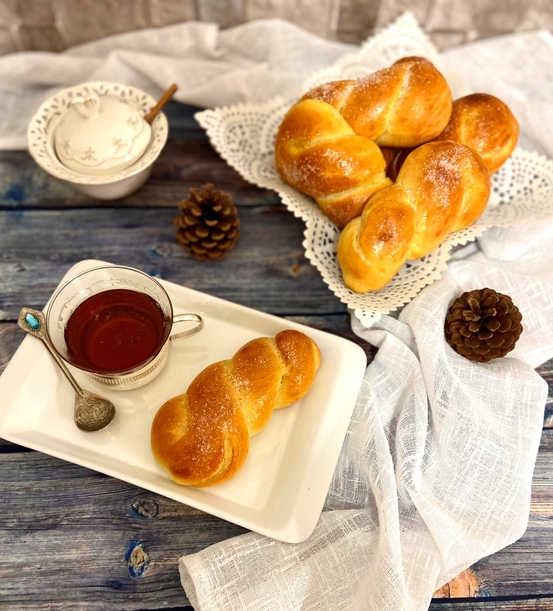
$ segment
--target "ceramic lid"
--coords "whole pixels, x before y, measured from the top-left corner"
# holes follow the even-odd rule
[[[56,154],[65,166],[77,172],[90,175],[102,175],[118,172],[132,165],[143,155],[147,148],[151,137],[151,128],[132,101],[116,96],[91,94],[75,98],[61,117],[55,129],[54,139]]]

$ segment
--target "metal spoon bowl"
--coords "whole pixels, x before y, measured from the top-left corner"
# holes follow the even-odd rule
[[[40,311],[22,307],[18,320],[18,326],[28,333],[42,341],[76,392],[74,415],[75,424],[81,430],[88,432],[98,431],[106,427],[113,419],[116,412],[115,407],[111,401],[87,390],[82,389],[76,381],[64,362],[54,349],[46,332],[46,324],[44,314]]]

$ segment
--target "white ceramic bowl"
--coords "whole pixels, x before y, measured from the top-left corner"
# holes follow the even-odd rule
[[[91,94],[117,96],[127,100],[133,104],[145,115],[156,104],[156,100],[146,93],[136,88],[123,84],[103,82],[90,82],[62,90],[43,103],[30,122],[28,129],[28,140],[29,152],[38,164],[50,174],[69,183],[76,189],[93,198],[108,200],[122,198],[138,190],[148,179],[154,163],[164,146],[168,136],[168,121],[161,111],[151,123],[151,139],[143,155],[132,165],[119,171],[105,175],[92,175],[79,172],[69,168],[62,163],[55,152],[55,131],[61,116],[65,114],[74,98],[87,96]]]

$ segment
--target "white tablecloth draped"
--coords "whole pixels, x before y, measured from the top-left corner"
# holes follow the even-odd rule
[[[0,57],[0,149],[24,149],[27,145],[26,130],[30,120],[42,102],[59,90],[84,82],[99,81],[119,82],[138,87],[157,99],[173,82],[179,86],[174,100],[203,107],[214,107],[249,101],[261,101],[298,87],[309,74],[331,64],[354,47],[349,45],[323,40],[285,21],[277,20],[260,20],[222,31],[214,23],[188,22],[161,28],[148,29],[110,37],[82,45],[58,54],[42,52],[23,52]]]
[[[553,288],[553,250],[548,242],[537,245],[516,266],[490,262],[482,254],[452,264],[444,278],[426,289],[403,310],[398,320],[385,316],[369,330],[354,319],[354,330],[379,350],[368,367],[322,516],[312,536],[302,544],[284,544],[253,533],[222,542],[180,560],[181,579],[194,608],[199,611],[299,610],[304,611],[416,611],[426,609],[435,590],[480,559],[517,540],[524,533],[528,519],[532,473],[541,433],[547,385],[533,368],[553,355],[553,306],[550,298]],[[513,295],[523,315],[525,329],[514,351],[508,357],[485,364],[473,363],[456,354],[444,341],[443,321],[450,302],[463,291],[486,286]]]
[[[293,546],[250,533],[180,558],[181,577],[187,595],[197,611],[365,611],[420,611],[427,608],[435,590],[477,561],[516,541],[525,531],[528,520],[532,474],[542,429],[547,384],[533,369],[553,356],[553,220],[512,228],[491,228],[450,265],[440,281],[426,288],[396,317],[386,316],[367,330],[352,316],[353,331],[378,348],[377,356],[369,365],[321,519],[311,538]],[[521,143],[526,149],[553,156],[553,38],[544,31],[479,42],[442,53],[447,66],[463,80],[467,90],[493,93],[511,106],[521,125]],[[487,364],[473,363],[456,354],[445,342],[443,324],[449,304],[465,290],[488,287],[512,296],[523,315],[524,331],[513,353]]]
[[[542,222],[512,229],[489,229],[460,260],[452,262],[440,281],[426,288],[397,317],[385,316],[373,327],[365,330],[353,319],[354,331],[379,349],[368,367],[323,513],[313,535],[304,544],[284,544],[251,532],[180,559],[181,582],[196,611],[304,611],[421,610],[427,608],[435,589],[481,558],[515,541],[524,533],[528,518],[532,472],[540,437],[547,386],[533,368],[553,357],[553,222]],[[42,101],[55,91],[84,81],[113,80],[140,87],[156,97],[173,82],[178,83],[178,101],[209,107],[268,99],[282,92],[299,91],[304,78],[352,51],[353,46],[322,40],[284,21],[268,19],[221,31],[213,24],[189,23],[117,36],[57,54],[23,53],[0,58],[0,148],[26,148],[26,125]],[[526,148],[553,157],[553,37],[541,31],[483,41],[445,51],[442,58],[470,90],[496,94],[512,108],[521,126],[520,144]],[[444,341],[443,322],[449,303],[466,289],[489,287],[512,296],[523,315],[524,331],[513,353],[485,365],[471,362],[456,354]]]

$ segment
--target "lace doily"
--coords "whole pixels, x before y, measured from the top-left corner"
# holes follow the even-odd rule
[[[306,256],[317,269],[333,293],[352,310],[365,327],[369,327],[384,314],[398,309],[413,299],[420,290],[437,280],[445,269],[453,247],[465,244],[482,234],[487,227],[513,225],[552,216],[551,203],[553,199],[553,162],[542,156],[517,148],[506,163],[492,178],[492,194],[486,211],[472,226],[449,235],[437,249],[421,259],[407,262],[393,279],[380,291],[357,294],[344,285],[336,256],[336,248],[339,230],[320,210],[313,200],[284,183],[276,171],[274,160],[274,143],[277,130],[285,114],[296,98],[275,98],[263,104],[244,104],[199,112],[195,116],[219,154],[247,180],[261,187],[276,191],[290,211],[305,221],[304,244]],[[355,53],[344,57],[331,67],[316,73],[305,81],[304,91],[327,81],[358,78],[387,66],[404,56],[415,55],[427,57],[444,73],[455,98],[466,93],[456,77],[445,70],[437,51],[410,14],[405,14],[385,30],[370,39]]]

